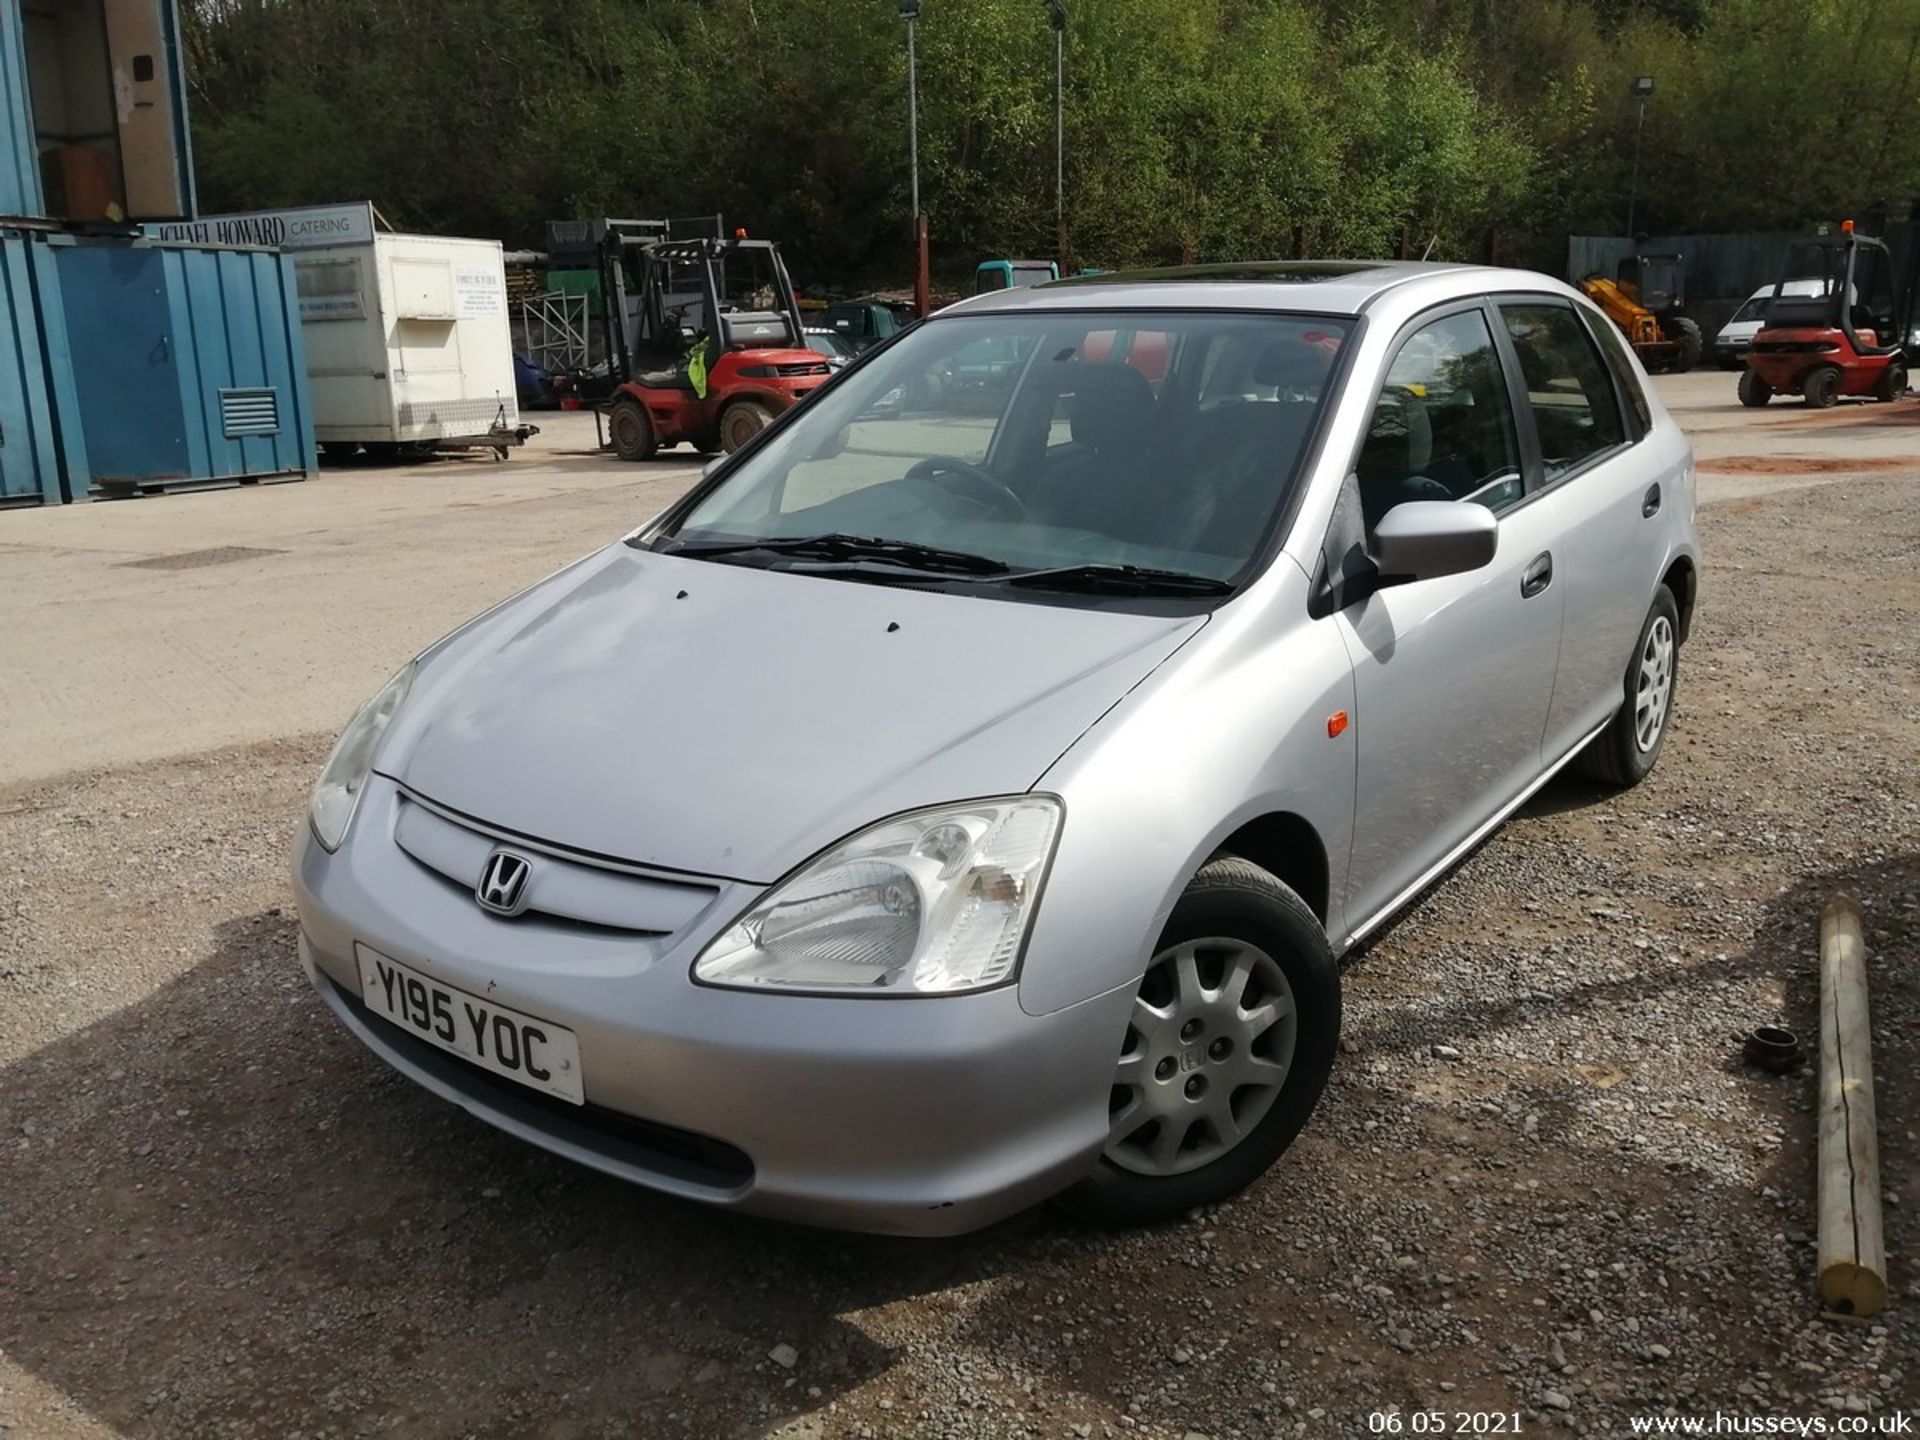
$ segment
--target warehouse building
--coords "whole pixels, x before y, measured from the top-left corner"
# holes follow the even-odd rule
[[[313,468],[314,443],[293,269],[277,250],[256,245],[165,242],[142,234],[140,223],[191,219],[196,205],[176,0],[0,0],[0,505],[54,503],[183,486],[303,477]]]

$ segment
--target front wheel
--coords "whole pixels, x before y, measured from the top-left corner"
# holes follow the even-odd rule
[[[1896,361],[1889,364],[1882,372],[1874,391],[1875,399],[1883,403],[1890,403],[1903,395],[1907,387],[1908,375],[1904,365]]]
[[[1749,368],[1741,375],[1737,388],[1738,397],[1742,405],[1751,408],[1765,407],[1774,394],[1772,386]]]
[[[1689,317],[1675,316],[1668,319],[1662,326],[1663,333],[1677,345],[1673,365],[1674,371],[1682,373],[1690,371],[1698,365],[1704,349],[1703,334],[1698,324]]]
[[[656,453],[657,439],[645,406],[631,395],[624,395],[615,401],[609,412],[609,438],[616,455],[621,461],[646,461]]]
[[[1093,1173],[1059,1198],[1063,1207],[1085,1219],[1112,1224],[1145,1224],[1174,1218],[1197,1206],[1219,1202],[1241,1190],[1270,1167],[1305,1125],[1329,1076],[1337,1046],[1341,1014],[1340,975],[1322,926],[1301,898],[1266,871],[1238,857],[1220,856],[1202,868],[1177,902],[1140,986],[1110,1081],[1110,1137]]]
[[[1821,365],[1809,372],[1802,382],[1802,393],[1805,404],[1811,408],[1828,408],[1835,404],[1839,394],[1842,376],[1838,368],[1830,365]]]
[[[1671,591],[1662,585],[1657,591],[1625,673],[1622,706],[1611,721],[1574,760],[1573,769],[1586,778],[1615,788],[1626,789],[1640,782],[1655,767],[1666,736],[1677,684],[1679,619],[1677,604]]]
[[[772,412],[757,402],[746,400],[737,400],[728,405],[720,417],[720,437],[725,453],[732,454],[750,441],[774,419]]]

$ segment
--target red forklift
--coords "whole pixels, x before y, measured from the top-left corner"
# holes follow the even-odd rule
[[[1787,267],[1768,302],[1764,325],[1753,339],[1737,389],[1742,405],[1762,407],[1776,394],[1799,394],[1810,408],[1827,408],[1842,396],[1865,397],[1888,403],[1906,393],[1907,369],[1904,349],[1913,287],[1897,293],[1889,249],[1880,239],[1855,234],[1852,221],[1845,221],[1839,233],[1797,242],[1790,249]],[[1783,286],[1790,279],[1822,279],[1822,292],[1811,295],[1784,295]]]
[[[621,460],[646,460],[662,447],[685,442],[701,453],[734,452],[830,377],[825,358],[805,345],[803,324],[790,280],[774,242],[735,237],[665,238],[661,221],[607,221],[600,248],[605,348],[614,383],[606,410],[612,449]]]

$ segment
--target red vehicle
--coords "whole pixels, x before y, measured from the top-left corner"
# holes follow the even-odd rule
[[[615,383],[607,408],[612,447],[621,460],[645,460],[662,447],[684,442],[701,452],[735,451],[828,379],[831,371],[823,357],[808,346],[793,289],[774,242],[744,238],[663,239],[655,222],[608,222],[601,260],[608,357]]]
[[[1762,407],[1776,394],[1800,394],[1809,407],[1829,407],[1841,396],[1870,397],[1885,403],[1905,392],[1908,374],[1902,347],[1906,318],[1897,315],[1890,253],[1880,240],[1855,234],[1849,220],[1840,233],[1794,244],[1787,267],[1768,304],[1765,323],[1752,342],[1737,390],[1742,405]],[[1781,293],[1787,278],[1823,278],[1824,293],[1797,296]]]

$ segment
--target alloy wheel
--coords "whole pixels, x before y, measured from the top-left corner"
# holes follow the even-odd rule
[[[1125,1170],[1148,1176],[1171,1176],[1195,1170],[1232,1150],[1268,1114],[1286,1082],[1296,1046],[1298,1015],[1292,990],[1279,964],[1263,950],[1243,940],[1217,937],[1186,941],[1156,954],[1141,985],[1112,1085],[1107,1159]]]

